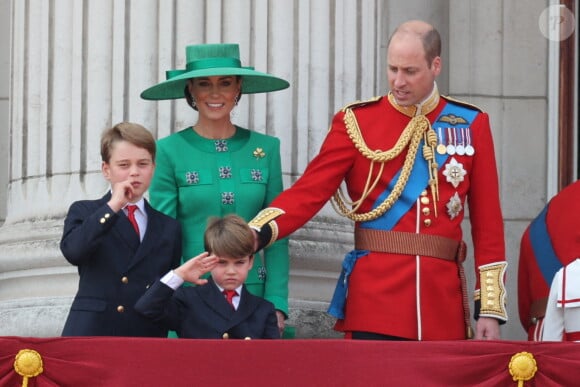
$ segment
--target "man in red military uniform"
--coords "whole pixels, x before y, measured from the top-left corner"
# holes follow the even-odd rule
[[[474,107],[439,95],[435,81],[441,70],[441,44],[438,32],[429,24],[419,21],[410,21],[399,26],[389,41],[388,60],[389,95],[348,105],[336,114],[319,154],[310,162],[302,177],[249,223],[256,231],[260,248],[295,231],[313,217],[332,196],[336,210],[355,221],[355,249],[346,255],[329,312],[338,318],[335,329],[344,332],[346,338],[431,340],[464,339],[470,326],[461,263],[465,255],[461,228],[465,205],[469,207],[477,275],[475,299],[476,339],[500,339],[499,322],[506,321],[504,276],[506,265],[502,216],[500,207],[495,157],[488,116]],[[337,190],[344,178],[352,204]]]
[[[557,271],[580,256],[580,229],[577,224],[580,216],[580,181],[576,181],[565,188],[552,198],[540,213],[525,230],[521,240],[518,274],[518,305],[521,324],[528,333],[528,340],[535,341],[540,341],[542,332],[544,316],[551,283]]]

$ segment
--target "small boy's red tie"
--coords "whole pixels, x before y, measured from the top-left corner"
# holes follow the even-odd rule
[[[233,299],[237,294],[238,293],[234,290],[224,290],[223,293],[225,296],[229,304],[235,309],[235,307],[233,303]]]
[[[140,235],[139,228],[138,224],[135,217],[135,212],[139,206],[135,205],[127,205],[128,217],[128,218],[136,232],[138,236]]]

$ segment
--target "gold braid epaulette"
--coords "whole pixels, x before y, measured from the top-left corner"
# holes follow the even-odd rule
[[[452,102],[459,105],[475,110],[480,111],[478,112],[483,112],[483,110],[477,106],[467,102],[460,100],[454,98],[449,96],[443,95],[441,95],[441,97],[448,101]]]
[[[380,96],[377,96],[366,100],[360,100],[347,104],[340,110],[344,112],[348,109],[350,109],[356,107],[364,106],[378,101],[382,98],[384,97]]]
[[[424,115],[415,116],[410,120],[394,147],[387,151],[371,150],[365,142],[353,111],[349,106],[354,106],[351,104],[344,108],[344,121],[347,133],[358,151],[365,157],[371,161],[367,181],[360,198],[356,201],[347,203],[353,208],[347,208],[346,199],[340,187],[331,199],[331,203],[336,212],[354,221],[368,221],[378,218],[391,208],[400,196],[408,181],[421,140],[425,134],[426,147],[423,151],[425,158],[429,158],[430,169],[430,185],[432,186],[434,195],[438,192],[437,185],[437,165],[434,161],[434,153],[433,149],[437,141],[436,134],[432,133],[430,122]],[[392,160],[400,154],[408,146],[408,150],[401,173],[392,191],[379,206],[367,213],[355,213],[379,182],[385,162]],[[374,163],[380,163],[380,169],[371,184]],[[433,167],[436,169],[433,177]],[[358,102],[353,105],[358,106]]]

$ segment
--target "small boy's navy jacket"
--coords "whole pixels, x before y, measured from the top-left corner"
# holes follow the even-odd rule
[[[275,310],[273,304],[263,298],[253,295],[243,286],[239,305],[237,310],[233,309],[210,277],[207,284],[199,286],[183,286],[175,290],[158,280],[141,298],[135,306],[136,310],[156,322],[176,332],[182,338],[215,339],[227,338],[238,339],[271,339],[280,338]]]

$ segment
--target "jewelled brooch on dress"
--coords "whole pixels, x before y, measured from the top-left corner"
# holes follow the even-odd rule
[[[223,167],[219,167],[219,177],[222,179],[228,179],[232,177],[232,168],[229,166],[221,166]]]
[[[190,184],[195,184],[199,183],[199,173],[196,171],[189,171],[185,173],[185,178],[187,183]]]
[[[258,277],[261,281],[265,281],[267,276],[267,271],[265,267],[263,266],[259,266],[258,269]]]
[[[266,155],[262,148],[258,147],[253,152],[253,156],[257,159],[264,158]]]
[[[235,196],[234,192],[222,192],[221,194],[221,198],[222,204],[229,205],[230,205],[234,204],[235,198]]]
[[[226,152],[228,151],[228,147],[227,140],[219,139],[221,140],[215,140],[215,148],[216,152]]]
[[[262,181],[263,179],[262,171],[258,169],[252,169],[251,172],[251,177],[253,181]]]

